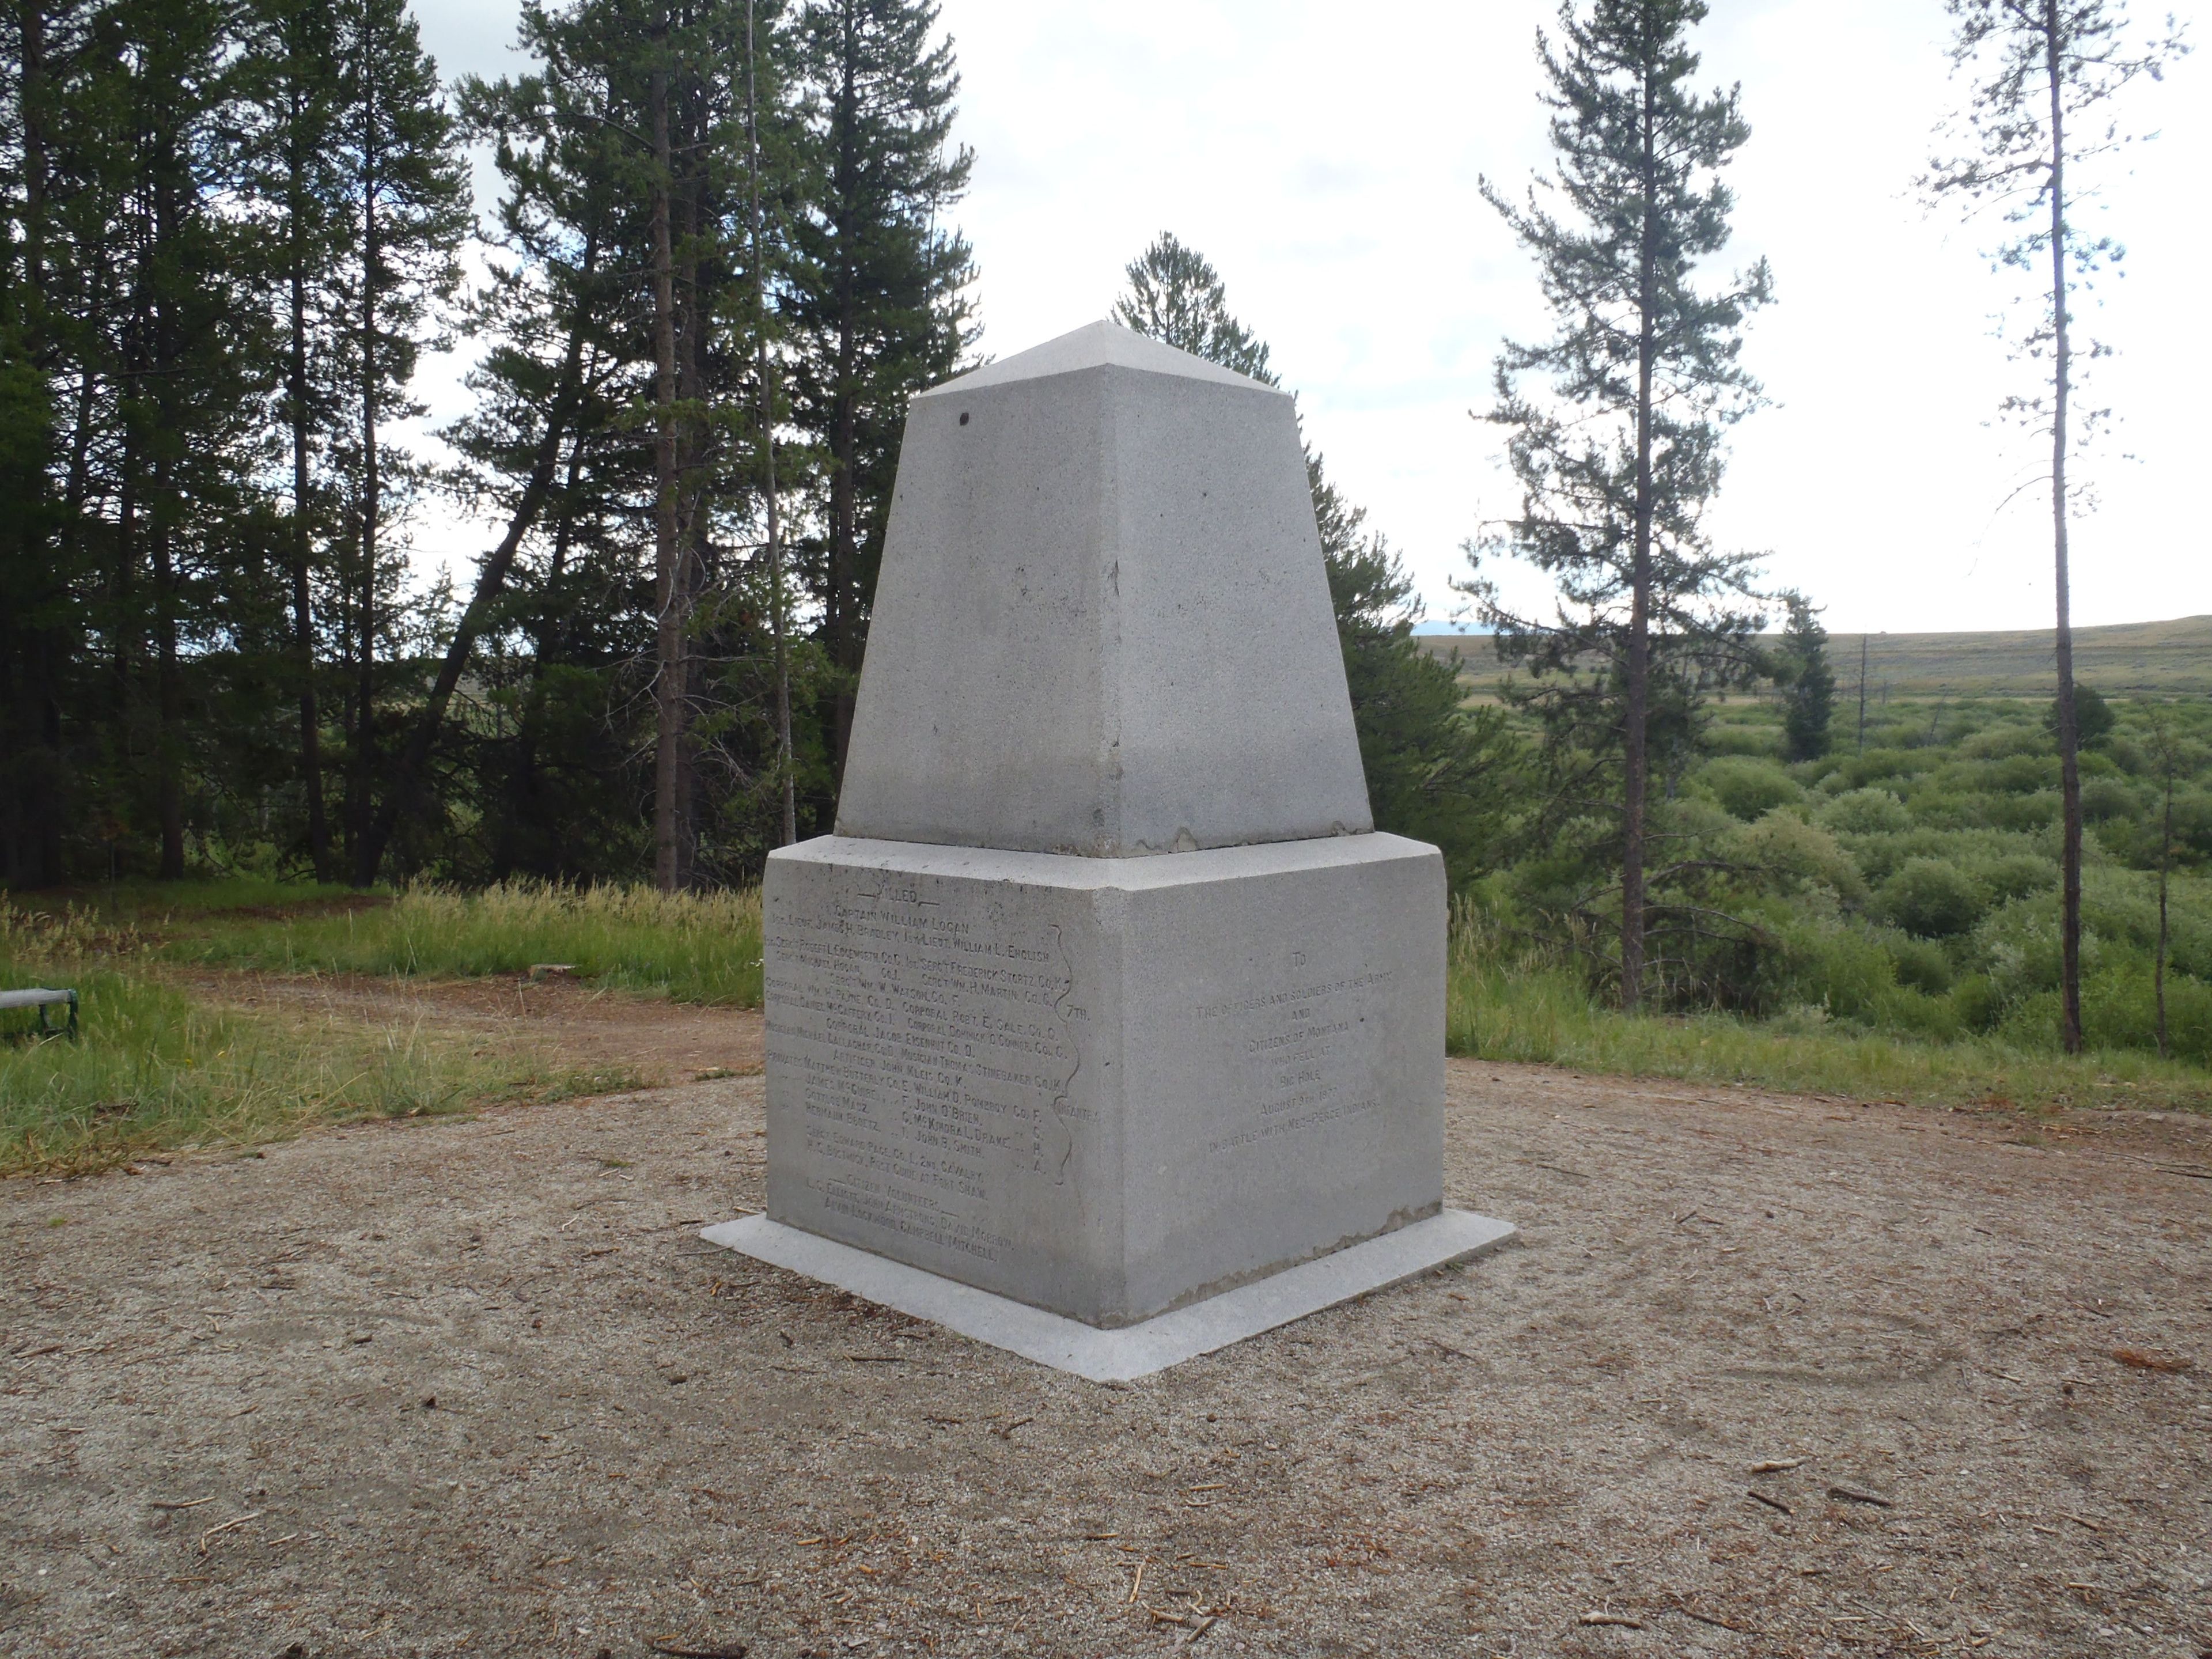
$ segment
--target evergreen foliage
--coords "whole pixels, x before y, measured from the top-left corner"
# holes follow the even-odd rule
[[[975,273],[966,240],[940,218],[964,193],[973,157],[964,146],[948,149],[958,80],[950,40],[932,45],[939,11],[933,0],[813,0],[800,17],[793,51],[810,199],[793,217],[782,312],[791,338],[791,420],[812,448],[823,499],[817,527],[797,550],[811,595],[821,608],[821,642],[830,677],[824,744],[842,775],[907,404],[913,393],[950,376],[977,337],[967,292]],[[817,830],[826,832],[834,822],[834,782],[807,802]]]
[[[2118,717],[2106,700],[2093,686],[2076,683],[2073,688],[2073,736],[2081,750],[2098,748],[2114,731]],[[2046,727],[2057,738],[2064,730],[2064,711],[2060,699],[2054,698],[2046,711]]]
[[[1784,753],[1790,761],[1818,760],[1827,752],[1831,743],[1830,724],[1834,703],[1835,678],[1826,653],[1827,634],[1819,619],[1818,611],[1800,594],[1784,595],[1788,615],[1775,672],[1784,698]]]
[[[343,817],[353,878],[363,886],[376,880],[405,787],[387,788],[379,804],[385,680],[386,614],[404,580],[405,562],[386,533],[416,474],[409,457],[392,448],[386,427],[423,410],[408,391],[422,349],[443,337],[444,307],[460,283],[459,246],[471,225],[467,173],[457,125],[445,107],[436,70],[422,49],[417,26],[402,0],[346,0],[334,9],[338,62],[333,174],[344,230],[337,291],[341,318],[331,338],[356,415],[340,443],[347,504],[339,566],[340,659],[350,671]]]
[[[1124,269],[1128,289],[1115,301],[1111,315],[1127,328],[1272,386],[1280,383],[1269,367],[1268,347],[1229,311],[1224,283],[1209,261],[1170,233],[1163,233]]]
[[[1709,292],[1700,273],[1728,244],[1733,198],[1721,175],[1749,135],[1734,90],[1701,96],[1690,85],[1699,63],[1686,38],[1707,10],[1701,0],[1591,0],[1562,9],[1559,44],[1539,38],[1557,172],[1516,204],[1486,179],[1483,191],[1534,259],[1558,332],[1539,343],[1509,343],[1497,362],[1493,422],[1507,430],[1507,460],[1522,491],[1520,514],[1472,555],[1478,570],[1468,586],[1505,659],[1529,671],[1509,699],[1541,726],[1551,818],[1539,831],[1556,873],[1552,901],[1632,1010],[1642,1003],[1648,969],[1675,985],[1713,917],[1689,865],[1649,867],[1648,787],[1654,768],[1670,783],[1693,758],[1703,702],[1713,689],[1748,682],[1763,666],[1750,641],[1762,615],[1750,556],[1713,548],[1702,518],[1722,479],[1725,431],[1758,404],[1759,389],[1738,361],[1743,322],[1772,292],[1764,260]],[[1553,577],[1559,596],[1553,617],[1523,615],[1506,605],[1480,558],[1516,556]],[[1601,927],[1619,939],[1609,961],[1595,942]]]
[[[247,864],[326,877],[628,878],[652,863],[665,886],[743,880],[780,840],[787,776],[817,823],[833,812],[836,756],[861,650],[905,398],[953,371],[973,341],[968,248],[949,221],[969,164],[948,137],[957,75],[932,5],[887,0],[532,0],[521,18],[522,74],[443,88],[403,0],[31,0],[9,12],[0,77],[0,483],[20,506],[0,527],[0,880],[15,886]],[[447,434],[460,465],[435,477],[394,445],[422,353],[459,331],[474,351],[473,404]],[[428,489],[452,490],[490,528],[459,592],[421,589],[406,571],[408,519]],[[765,542],[766,438],[781,434],[794,763],[783,761]],[[464,143],[492,144],[501,186],[479,224],[468,210]],[[466,294],[459,283],[472,238],[488,268]]]
[[[2007,398],[2002,408],[2048,441],[2056,617],[2056,723],[2061,764],[2063,810],[2061,1032],[2067,1053],[2080,1053],[2084,1041],[2081,996],[2082,921],[2082,806],[2070,604],[2069,528],[2081,494],[2069,481],[2069,468],[2108,411],[2074,408],[2081,362],[2102,355],[2105,347],[2073,337],[2075,296],[2123,258],[2124,249],[2112,236],[2090,236],[2074,222],[2075,209],[2087,192],[2069,172],[2125,144],[2106,106],[2120,88],[2141,76],[2160,77],[2166,64],[2185,49],[2169,16],[2165,36],[2138,46],[2129,40],[2124,0],[1945,0],[1956,28],[1950,53],[1954,69],[1972,77],[1968,107],[1958,126],[1966,153],[1935,161],[1921,185],[1931,198],[1956,198],[1972,209],[1995,206],[2015,231],[1996,249],[1997,264],[2032,276],[2039,289],[2037,320],[2014,344],[2015,357],[2039,364],[2039,388]]]
[[[1516,749],[1497,710],[1467,708],[1454,667],[1427,654],[1412,635],[1421,612],[1412,578],[1382,536],[1365,529],[1365,510],[1349,503],[1327,478],[1321,456],[1308,445],[1306,467],[1370,802],[1378,829],[1429,842],[1442,848],[1455,886],[1486,867],[1506,809]],[[1275,386],[1267,345],[1229,310],[1224,284],[1210,261],[1165,232],[1124,269],[1128,286],[1113,307],[1115,319],[1133,330]]]

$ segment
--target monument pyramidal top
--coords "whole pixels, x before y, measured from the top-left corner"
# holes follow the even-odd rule
[[[838,834],[868,838],[1114,858],[1368,832],[1373,827],[1291,398],[1252,379],[1102,320],[951,380],[915,398],[909,410],[840,804]]]
[[[991,386],[1111,367],[1136,372],[1181,376],[1289,396],[1244,374],[1137,333],[1109,319],[1101,319],[1006,358],[961,375],[918,395],[922,399],[962,395]]]

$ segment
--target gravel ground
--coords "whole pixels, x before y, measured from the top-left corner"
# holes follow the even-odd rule
[[[757,1075],[442,1121],[328,1131],[252,1153],[198,1154],[82,1181],[0,1184],[6,1380],[0,1403],[0,1649],[21,1655],[638,1655],[1142,1654],[1176,1650],[1275,1655],[2204,1655],[2212,1637],[2212,1121],[2138,1114],[2048,1123],[1454,1062],[1448,1194],[1523,1227],[1518,1246],[1127,1386],[1084,1384],[702,1244],[697,1228],[761,1201],[762,1096]],[[724,1046],[757,1055],[757,1017],[720,1014]]]

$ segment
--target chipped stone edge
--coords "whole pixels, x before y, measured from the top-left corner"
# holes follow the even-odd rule
[[[1439,1214],[1121,1329],[1103,1330],[754,1214],[708,1227],[699,1236],[709,1243],[796,1273],[1049,1367],[1100,1382],[1127,1381],[1152,1374],[1336,1305],[1489,1253],[1517,1235],[1513,1224],[1448,1208]]]

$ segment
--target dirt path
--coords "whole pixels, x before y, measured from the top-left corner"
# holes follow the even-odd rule
[[[522,1044],[554,1053],[562,1063],[578,1067],[626,1066],[653,1087],[714,1075],[756,1073],[763,1067],[763,1027],[757,1013],[672,1003],[559,980],[502,976],[465,981],[416,981],[352,975],[308,977],[201,971],[178,976],[191,990],[218,1001],[378,1025],[420,1024],[491,1042]]]
[[[0,1648],[11,1654],[643,1656],[653,1641],[698,1652],[1131,1655],[1176,1650],[1277,1655],[2197,1655],[2212,1650],[2212,1122],[2094,1119],[2027,1136],[2017,1121],[1455,1063],[1451,1073],[1449,1196],[1522,1224],[1521,1246],[1123,1388],[1081,1384],[702,1245],[697,1226],[761,1201],[761,1083],[750,1076],[458,1121],[327,1132],[245,1157],[190,1158],[80,1182],[0,1186],[6,1376],[0,1413]],[[757,1018],[674,1010],[696,1049],[630,1007],[604,1023],[563,987],[539,1035],[707,1060],[758,1051]]]

